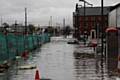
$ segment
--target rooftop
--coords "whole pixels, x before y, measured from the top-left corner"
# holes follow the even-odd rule
[[[86,7],[86,11],[85,9],[86,13],[85,15],[88,16],[94,15],[95,16],[101,15],[101,7]],[[119,3],[114,6],[106,6],[103,8],[103,12],[105,12],[102,14],[107,15],[108,15],[109,12],[119,7],[120,7],[120,3]],[[76,8],[76,10],[73,14],[73,15],[77,15],[77,11],[78,13],[79,16],[83,16],[84,14],[84,7],[78,7],[78,9],[76,5],[77,10]]]
[[[111,6],[111,11],[119,7],[120,7],[120,3],[118,3],[118,4],[112,7]]]
[[[96,16],[94,15],[101,15],[101,7],[86,7],[86,14],[85,15],[89,16],[90,15],[91,16],[92,15]],[[110,11],[111,7],[109,5],[108,7],[104,7],[104,15],[107,15]],[[81,8],[78,8],[79,15],[82,16],[84,15],[84,11],[84,7],[79,7]],[[76,13],[77,12],[74,12],[74,16]]]

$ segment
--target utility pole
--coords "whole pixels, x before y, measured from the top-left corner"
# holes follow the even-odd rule
[[[86,36],[85,38],[87,28],[86,23],[86,3],[89,5],[93,6],[93,4],[91,4],[84,0],[78,0],[84,2],[84,33],[83,31],[84,39],[84,45],[86,45]]]
[[[65,17],[63,20],[63,27],[65,27]]]
[[[49,21],[48,25],[52,27],[52,17],[51,15]]]
[[[103,16],[104,16],[103,4],[103,0],[101,0],[101,45],[102,49],[101,54],[101,74],[105,74],[104,73],[104,71],[102,70],[104,67],[103,63],[104,59],[104,40],[103,42],[104,36],[104,27],[103,29],[104,25],[104,20]],[[103,75],[102,76],[102,80],[104,79]]]
[[[17,31],[17,20],[15,20],[15,34]]]
[[[24,43],[24,47],[26,51],[28,47],[27,44],[28,43],[27,40],[26,35],[27,37],[27,8],[25,8],[25,30],[24,39],[25,37]]]
[[[79,30],[80,32],[79,20],[80,16],[79,18],[79,9],[78,11],[79,8],[77,3],[76,6],[76,30],[77,28],[76,32],[76,36],[79,41],[80,37],[80,33]]]
[[[25,8],[25,33],[27,33],[27,8]]]
[[[3,23],[3,21],[2,16],[1,18],[1,27]]]
[[[86,2],[84,0],[84,46],[86,43],[85,33],[86,29],[86,5],[85,4]]]
[[[104,42],[103,44],[104,40],[103,42],[104,36],[104,27],[103,29],[104,25],[103,19],[104,21],[103,14],[103,10],[104,12],[103,7],[103,0],[101,0],[101,27],[102,31],[101,29],[102,36],[101,34],[101,40],[102,52],[102,56],[103,58],[104,50],[103,52],[104,46]]]
[[[75,22],[76,26],[75,24],[75,36],[79,41],[80,37],[80,26],[79,19],[80,21],[79,17],[80,19],[79,14],[79,7],[82,7],[82,5],[78,5],[78,3],[76,3],[76,11],[75,9],[76,13],[75,20],[76,24]]]
[[[18,56],[18,41],[16,36],[15,40],[16,38],[16,48],[17,46],[16,51],[16,56]],[[17,37],[17,20],[15,20],[15,33]]]
[[[50,16],[50,25],[52,28],[52,16]]]
[[[48,25],[50,26],[50,21],[49,19]]]

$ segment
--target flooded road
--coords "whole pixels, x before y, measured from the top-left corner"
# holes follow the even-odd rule
[[[74,50],[75,52],[76,48],[77,50],[79,45],[75,45],[67,44],[68,39],[65,39],[61,37],[58,38],[52,38],[51,42],[43,45],[40,49],[36,50],[30,58],[30,59],[25,62],[21,61],[18,65],[14,65],[12,69],[10,69],[7,73],[3,74],[0,74],[0,80],[34,80],[35,73],[36,69],[28,70],[18,70],[17,67],[21,65],[28,64],[36,65],[38,70],[39,70],[41,78],[48,78],[52,80],[120,80],[119,78],[113,76],[111,77],[108,76],[107,70],[104,62],[102,67],[99,59],[94,57],[86,57],[86,55],[82,54],[78,56],[75,56]],[[80,50],[84,50],[86,49],[82,49]]]

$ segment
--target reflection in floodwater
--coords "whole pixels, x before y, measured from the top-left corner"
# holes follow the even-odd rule
[[[51,42],[44,45],[39,49],[32,53],[32,60],[31,58],[28,60],[24,62],[25,61],[19,61],[19,64],[13,66],[9,71],[4,74],[0,74],[0,80],[34,80],[35,73],[36,69],[28,70],[18,70],[17,67],[23,64],[33,64],[37,65],[37,69],[38,68],[40,72],[40,76],[43,78],[49,78],[52,80],[120,80],[115,78],[117,77],[109,77],[107,71],[107,69],[104,62],[105,61],[101,62],[101,60],[99,57],[92,53],[93,54],[84,53],[78,54],[74,53],[74,51],[78,45],[73,45],[67,44],[67,41],[69,40],[60,37],[58,38],[56,37],[55,39],[51,38],[53,39]],[[80,50],[88,50],[86,49],[82,49]],[[80,48],[81,47],[77,48],[77,49],[81,49]]]
[[[74,68],[76,72],[75,71],[76,75],[75,73],[76,79],[77,80],[118,80],[114,77],[109,77],[105,63],[105,61],[103,57],[102,58],[96,54],[94,53],[89,54],[89,57],[87,53],[73,53],[74,55],[74,67],[76,68]],[[85,50],[83,49],[82,49],[81,50]],[[80,51],[82,52],[84,51]],[[94,57],[91,57],[92,56]]]
[[[104,61],[103,63],[103,57],[101,57],[101,80],[104,80],[104,63],[103,65]]]

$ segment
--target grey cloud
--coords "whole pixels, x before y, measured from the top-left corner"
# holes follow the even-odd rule
[[[54,25],[57,22],[62,23],[63,18],[66,18],[66,22],[71,24],[72,22],[72,12],[74,11],[75,7],[75,3],[79,2],[79,4],[83,4],[77,0],[0,0],[0,16],[1,16],[5,17],[4,21],[5,20],[9,22],[13,22],[11,21],[17,20],[21,22],[21,23],[24,22],[24,8],[27,7],[28,15],[28,21],[31,23],[40,24],[45,25],[43,24],[48,24],[48,23],[50,16],[53,16]],[[106,6],[107,5],[113,5],[119,2],[120,2],[119,0],[104,0]],[[101,0],[85,0],[97,6],[97,5],[101,6],[100,5]]]

